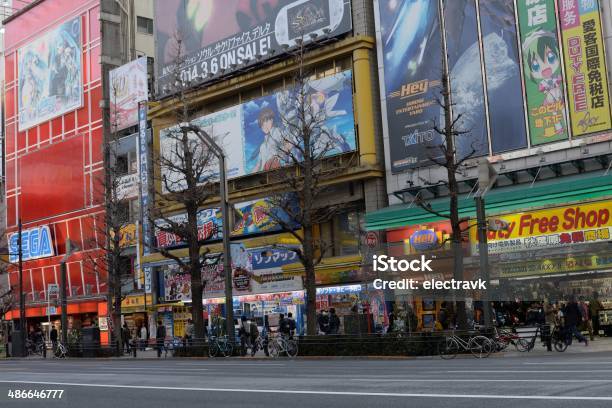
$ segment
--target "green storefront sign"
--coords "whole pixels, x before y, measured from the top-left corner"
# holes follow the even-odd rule
[[[523,67],[527,107],[527,112],[530,134],[531,144],[535,145],[568,139],[568,128],[566,118],[565,84],[563,79],[561,57],[557,29],[557,23],[554,0],[517,0]]]

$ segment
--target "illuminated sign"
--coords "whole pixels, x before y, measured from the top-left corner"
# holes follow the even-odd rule
[[[438,237],[435,231],[430,229],[425,230],[420,230],[413,233],[410,238],[410,243],[416,250],[421,251],[435,249],[438,245]]]
[[[21,243],[22,257],[23,261],[47,257],[54,256],[54,252],[51,233],[48,226],[40,226],[34,228],[22,231],[22,245]],[[9,238],[9,258],[10,262],[17,262],[19,259],[18,233],[12,233]]]
[[[560,247],[572,244],[585,244],[609,241],[612,233],[612,201],[601,201],[593,203],[567,206],[507,215],[497,217],[504,221],[508,226],[505,230],[493,231],[487,233],[489,253],[499,253],[547,248]],[[478,253],[477,230],[473,228],[470,232],[473,253]]]

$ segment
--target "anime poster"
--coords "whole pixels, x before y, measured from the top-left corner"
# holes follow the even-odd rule
[[[483,45],[489,109],[491,144],[493,155],[508,151],[527,147],[527,137],[525,121],[519,58],[519,51],[517,45],[517,35],[515,21],[514,0],[479,0],[481,30]]]
[[[226,166],[228,179],[244,175],[242,152],[242,111],[240,106],[235,106],[205,116],[193,121],[193,124],[200,127],[212,137],[227,154]],[[162,187],[163,193],[177,192],[187,188],[184,173],[180,170],[185,168],[182,144],[182,134],[178,126],[160,130],[160,151],[162,155],[161,171],[164,181]],[[202,184],[217,181],[219,176],[219,166],[218,161],[210,152],[204,143],[194,134],[189,134],[189,140],[190,150],[195,153],[193,163],[197,166],[207,163],[211,164],[201,172],[200,176]],[[203,159],[207,154],[210,159]]]
[[[568,139],[568,130],[565,113],[566,108],[564,82],[562,74],[560,49],[557,34],[557,24],[554,0],[517,0],[517,12],[518,12],[524,76],[531,144],[536,145],[556,141]]]
[[[191,301],[191,274],[180,273],[180,266],[173,264],[167,267],[164,271],[164,297],[165,301]]]
[[[273,170],[293,163],[293,157],[300,157],[300,149],[294,149],[297,140],[291,126],[298,107],[295,91],[290,89],[251,101],[243,105],[244,131],[244,162],[245,174]],[[313,133],[313,147],[316,154],[330,156],[356,150],[356,140],[353,115],[352,72],[348,70],[337,74],[307,83],[308,112],[321,118],[313,120],[317,128],[321,125],[320,129]]]
[[[293,47],[300,38],[306,43],[318,38],[339,36],[350,31],[352,27],[350,0],[166,0],[156,0],[155,5],[155,20],[157,79],[158,91],[165,95],[173,92],[167,87],[173,83],[177,74],[184,80],[201,83],[220,73],[225,74],[246,66],[258,64],[262,61],[285,52],[283,45]],[[182,43],[182,51],[185,61],[176,72],[177,42],[178,37]]]
[[[434,120],[439,119],[439,107],[436,101],[440,91],[440,76],[442,69],[442,59],[438,1],[422,0],[405,0],[389,1],[379,0],[375,8],[380,39],[378,47],[379,64],[382,64],[381,77],[381,94],[384,99],[382,105],[385,130],[389,138],[390,165],[393,173],[398,173],[408,169],[430,164],[432,159],[441,157],[441,151],[436,147],[442,145],[442,138],[433,130]]]
[[[581,136],[600,131],[608,130],[612,125],[606,67],[598,0],[581,1],[577,0],[564,0],[559,3],[559,11],[565,60],[565,71],[570,101],[569,108],[573,136]]]
[[[76,17],[54,28],[32,42],[18,50],[18,74],[19,82],[18,91],[19,131],[24,130],[69,111],[79,108],[82,104],[83,91],[82,82],[82,68],[81,17]]]
[[[488,134],[484,98],[484,88],[481,70],[481,55],[478,34],[478,27],[475,4],[474,0],[453,0],[446,3],[444,11],[447,42],[448,61],[451,83],[453,110],[453,117],[462,116],[457,123],[458,130],[469,132],[455,137],[455,144],[457,152],[457,159],[461,160],[467,157],[477,157],[489,154]],[[439,123],[444,123],[444,111],[440,107],[440,118]]]
[[[138,110],[139,102],[148,100],[147,70],[147,57],[142,57],[115,69],[111,70],[109,74],[110,90],[110,100],[111,130],[116,131],[121,130],[134,125],[138,124]]]
[[[260,199],[252,201],[241,203],[235,206],[236,212],[239,214],[240,218],[234,222],[232,233],[231,231],[232,236],[240,236],[258,234],[269,232],[281,231],[281,227],[278,222],[279,220],[286,225],[291,225],[292,222],[286,212],[269,201],[265,199]],[[297,223],[294,227],[297,228]],[[297,200],[295,203],[297,207]]]

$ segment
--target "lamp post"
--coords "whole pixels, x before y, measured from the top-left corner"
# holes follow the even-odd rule
[[[224,152],[221,148],[210,135],[200,129],[183,122],[181,125],[182,130],[196,133],[201,140],[208,146],[219,161],[220,181],[220,194],[222,217],[222,224],[223,260],[223,264],[225,276],[225,295],[226,317],[226,330],[231,343],[234,339],[234,328],[233,305],[231,261],[230,246],[230,223],[227,180],[226,169],[226,157]]]

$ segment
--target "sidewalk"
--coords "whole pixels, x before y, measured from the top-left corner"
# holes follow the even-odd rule
[[[572,345],[567,348],[562,354],[579,354],[599,352],[612,352],[612,337],[600,337],[596,336],[594,341],[590,341],[590,339],[587,347],[584,343],[579,343],[578,340],[574,339]],[[510,346],[507,351],[501,353],[509,356],[512,355],[544,355],[554,353],[559,353],[554,350],[554,347],[552,352],[548,352],[545,345],[538,338],[533,349],[529,352],[518,352],[514,347]]]

